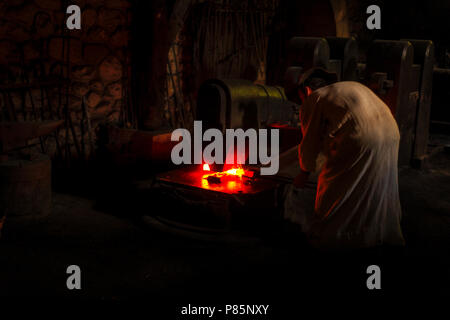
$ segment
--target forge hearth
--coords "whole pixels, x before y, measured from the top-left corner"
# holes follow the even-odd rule
[[[200,231],[218,232],[229,231],[255,231],[269,225],[275,220],[280,218],[280,205],[277,200],[282,187],[279,182],[265,178],[253,177],[253,172],[241,168],[227,170],[234,173],[205,171],[199,165],[172,170],[157,176],[157,181],[161,195],[160,199],[167,209],[157,214],[157,218],[161,221],[188,229]]]

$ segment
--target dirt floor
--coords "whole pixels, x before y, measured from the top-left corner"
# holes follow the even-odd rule
[[[385,272],[383,278],[383,289],[393,294],[412,292],[427,295],[446,291],[449,285],[450,215],[450,155],[442,152],[433,159],[427,170],[401,169],[399,175],[403,215],[402,225],[407,244],[406,249],[387,257],[374,252],[357,257],[347,254],[327,256],[306,250],[299,239],[282,236],[278,239],[266,239],[256,243],[214,244],[168,236],[148,228],[136,218],[152,210],[165,210],[154,203],[128,207],[122,203],[114,210],[101,204],[106,202],[113,206],[118,201],[113,193],[100,199],[64,193],[54,193],[52,215],[44,222],[30,230],[17,230],[8,234],[7,228],[0,242],[0,296],[19,296],[98,299],[119,301],[137,297],[173,298],[182,301],[218,301],[222,298],[247,304],[249,297],[266,301],[283,297],[295,298],[301,295],[322,292],[366,293],[367,264],[378,263]],[[66,267],[74,264],[80,266],[82,273],[82,290],[70,292],[66,287]]]

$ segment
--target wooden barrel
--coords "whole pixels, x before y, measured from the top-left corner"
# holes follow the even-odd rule
[[[35,222],[49,215],[51,211],[51,162],[48,156],[44,155],[39,155],[34,158],[29,160],[13,158],[6,161],[0,162],[0,222],[4,216],[6,225],[13,222]]]

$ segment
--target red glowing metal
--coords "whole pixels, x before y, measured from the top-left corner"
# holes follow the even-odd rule
[[[244,176],[247,177],[252,177],[254,172],[246,171],[241,166],[233,167],[227,170],[219,172],[214,172],[203,174],[202,179],[206,183],[202,183],[204,187],[208,184],[218,184],[225,183],[229,189],[235,189],[239,186],[235,183],[242,180]],[[209,165],[204,163],[203,167],[203,171],[210,171]]]

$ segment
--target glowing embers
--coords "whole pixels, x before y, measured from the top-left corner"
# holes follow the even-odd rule
[[[234,176],[238,176],[240,178],[245,175],[246,172],[245,171],[242,167],[237,167],[239,168],[233,168],[228,170],[224,172],[224,174]]]
[[[244,176],[248,178],[253,177],[253,172],[244,170],[241,166],[237,167],[234,167],[225,171],[219,172],[215,172],[203,174],[202,179],[206,180],[210,184],[219,184],[224,183],[228,185],[236,186],[236,182],[240,182]],[[203,172],[210,172],[210,166],[206,162],[203,166]]]

